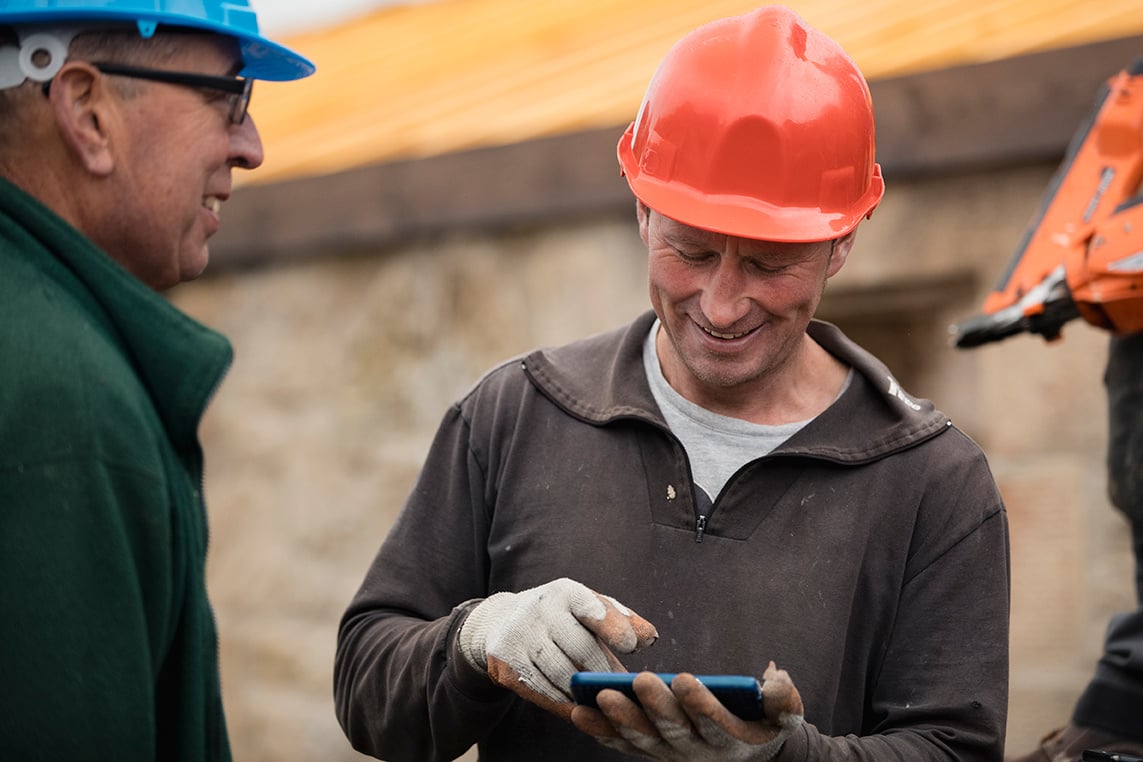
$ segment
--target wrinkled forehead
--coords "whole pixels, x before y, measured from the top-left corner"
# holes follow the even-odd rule
[[[671,246],[681,250],[721,252],[732,248],[743,256],[787,257],[793,260],[800,260],[819,251],[829,251],[834,241],[795,242],[773,241],[734,236],[689,225],[650,209],[650,213],[653,217],[651,226],[659,238]]]

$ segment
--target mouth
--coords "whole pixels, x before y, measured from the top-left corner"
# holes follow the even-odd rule
[[[220,212],[222,203],[222,199],[217,196],[206,196],[203,200],[203,206],[217,216]]]
[[[700,326],[704,332],[713,337],[722,340],[732,340],[737,339],[752,333],[755,329],[733,333],[726,333],[715,331],[715,330]]]

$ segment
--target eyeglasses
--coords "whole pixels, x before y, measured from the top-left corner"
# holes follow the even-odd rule
[[[229,117],[230,123],[235,125],[242,124],[246,117],[254,80],[250,78],[219,76],[145,68],[109,63],[96,63],[91,64],[101,72],[106,74],[173,84],[196,88],[203,88],[221,91],[229,94],[230,106]]]

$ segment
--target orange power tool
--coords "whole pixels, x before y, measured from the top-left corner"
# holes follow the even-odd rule
[[[1060,337],[1062,325],[1077,317],[1116,334],[1143,331],[1143,195],[1139,194],[1143,170],[1143,58],[1109,79],[1101,88],[1095,106],[1071,140],[1064,159],[1054,175],[1001,280],[985,300],[981,313],[951,326],[954,346],[967,349],[1024,332],[1037,333],[1050,342]]]

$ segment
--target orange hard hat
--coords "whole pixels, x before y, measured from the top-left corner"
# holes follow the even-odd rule
[[[878,204],[885,190],[880,168],[874,161],[875,133],[871,96],[866,81],[852,59],[830,38],[806,25],[795,12],[780,6],[766,6],[750,13],[709,23],[691,32],[670,49],[651,80],[637,116],[618,143],[618,159],[633,194],[648,207],[684,224],[733,236],[776,241],[819,241],[841,237],[855,228]]]

